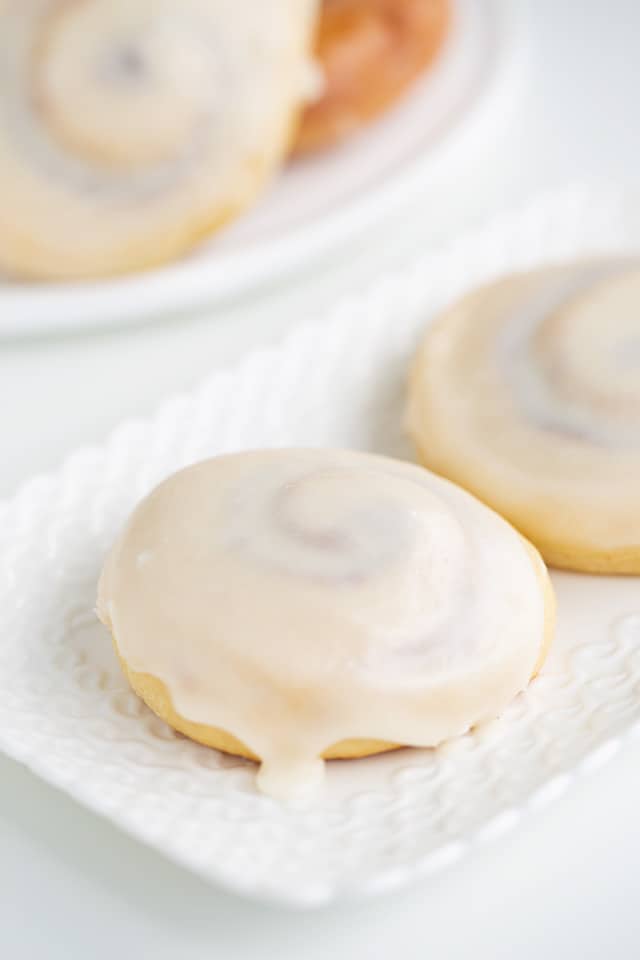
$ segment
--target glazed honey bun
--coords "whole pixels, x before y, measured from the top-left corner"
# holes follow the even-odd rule
[[[328,147],[357,131],[393,104],[418,79],[440,51],[447,33],[450,17],[450,0],[323,0],[315,44],[315,54],[323,80],[322,93],[305,108],[295,144],[296,153],[302,153]]]
[[[640,573],[640,266],[632,261],[604,260],[547,268],[503,279],[458,302],[429,330],[417,359],[411,384],[410,425],[425,464],[463,485],[508,518],[539,547],[548,563],[580,571]]]
[[[179,3],[155,0],[0,0],[0,269],[17,276],[41,278],[88,277],[133,270],[165,260],[185,250],[251,203],[288,148],[291,132],[308,83],[310,47],[317,11],[317,0],[183,0]]]
[[[365,454],[316,450],[277,450],[223,456],[195,465],[169,478],[137,507],[109,556],[99,585],[98,612],[111,630],[119,657],[134,689],[163,719],[197,741],[262,761],[257,784],[270,795],[287,798],[309,791],[323,777],[323,757],[355,757],[400,745],[434,745],[498,714],[526,685],[546,654],[553,618],[553,604],[546,571],[536,551],[502,519],[459,488],[417,466]]]

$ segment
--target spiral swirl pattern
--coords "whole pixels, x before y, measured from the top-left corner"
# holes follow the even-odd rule
[[[229,506],[229,542],[240,546],[245,559],[280,570],[286,575],[314,581],[341,584],[358,583],[374,577],[397,562],[408,559],[414,546],[416,531],[412,528],[410,512],[401,497],[390,496],[390,480],[373,474],[367,477],[367,498],[362,497],[361,475],[344,468],[331,468],[285,479],[275,471],[262,478],[258,486],[252,477],[248,489],[236,492]]]
[[[545,269],[503,280],[479,291],[452,308],[428,333],[416,363],[411,392],[410,424],[425,462],[464,485],[508,517],[541,548],[547,561],[567,567],[640,573],[640,268],[631,261],[604,260]]]
[[[0,216],[0,267],[14,274],[41,277],[90,276],[134,269],[175,255],[246,205],[254,197],[286,149],[290,125],[303,96],[309,42],[317,0],[282,0],[266,5],[250,0],[189,0],[178,4],[155,0],[0,0],[0,89],[0,184],[3,200]]]
[[[543,650],[548,608],[543,566],[514,530],[464,492],[415,466],[368,455],[335,451],[287,450],[232,455],[197,465],[170,478],[137,508],[104,569],[98,607],[110,628],[127,671],[151,676],[163,682],[178,715],[199,726],[199,733],[184,724],[179,728],[213,745],[222,742],[204,728],[231,732],[235,749],[263,759],[262,785],[266,791],[278,794],[318,775],[317,757],[334,745],[374,737],[378,748],[389,743],[430,745],[467,729],[482,717],[495,715],[528,681]]]

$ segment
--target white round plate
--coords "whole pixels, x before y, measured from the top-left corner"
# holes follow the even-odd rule
[[[479,118],[490,104],[495,104],[501,90],[509,90],[508,76],[520,61],[523,7],[508,0],[456,0],[450,38],[436,66],[426,74],[424,81],[397,108],[348,145],[289,166],[257,208],[187,258],[160,269],[117,280],[67,284],[19,284],[0,281],[0,335],[7,337],[78,331],[99,326],[116,325],[209,305],[220,299],[240,295],[262,281],[287,272],[366,228],[423,183],[436,152],[455,129],[465,130],[472,117]]]

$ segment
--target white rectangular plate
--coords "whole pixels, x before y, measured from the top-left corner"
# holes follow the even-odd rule
[[[254,355],[235,369],[212,377],[193,393],[169,401],[152,420],[124,424],[104,446],[79,451],[59,472],[33,481],[0,510],[0,747],[46,779],[164,853],[217,883],[242,893],[302,905],[385,890],[434,871],[462,855],[478,839],[492,837],[516,823],[531,807],[555,797],[579,773],[618,748],[624,735],[640,724],[640,593],[638,580],[555,575],[559,601],[559,632],[545,671],[500,719],[437,750],[405,750],[374,759],[331,763],[326,791],[309,809],[288,809],[255,792],[253,765],[198,746],[175,734],[140,703],[122,678],[107,634],[94,617],[95,584],[104,555],[124,517],[142,494],[168,473],[193,460],[231,449],[292,444],[346,446],[411,457],[401,426],[405,376],[412,349],[426,322],[441,306],[485,278],[553,259],[640,249],[640,210],[637,197],[580,187],[546,197],[467,236],[450,249],[429,254],[315,324],[300,329],[280,347]]]

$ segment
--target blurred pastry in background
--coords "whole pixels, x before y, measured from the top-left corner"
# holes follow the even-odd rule
[[[146,0],[87,0],[83,3],[0,0],[0,268],[12,277],[53,279],[94,277],[142,269],[179,255],[244,209],[255,199],[287,153],[308,82],[310,50],[318,9],[316,0],[184,0],[180,4]]]
[[[393,104],[430,65],[442,47],[450,20],[450,0],[323,0],[316,40],[316,54],[323,76],[323,92],[319,99],[308,105],[304,113],[294,151],[299,154],[331,146],[357,131]]]

